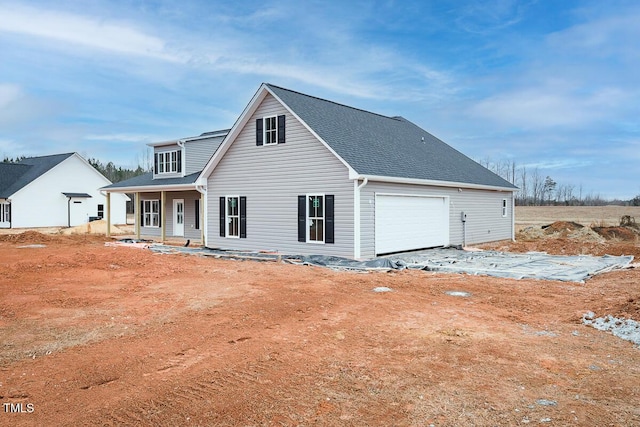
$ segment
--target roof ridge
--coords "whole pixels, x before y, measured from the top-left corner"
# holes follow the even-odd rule
[[[392,120],[399,121],[400,116],[387,116],[382,114],[359,108],[351,106],[327,99],[307,94],[279,86],[268,83],[265,83],[266,86],[275,88],[283,90],[300,95],[326,102],[353,110],[354,110],[374,115],[384,118]]]

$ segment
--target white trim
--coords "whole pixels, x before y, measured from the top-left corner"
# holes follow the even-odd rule
[[[240,239],[241,216],[240,195],[226,195],[225,198],[225,238]],[[238,234],[233,236],[229,234],[229,220],[231,217],[229,213],[228,206],[228,201],[232,198],[237,199],[237,212],[238,210],[237,217],[238,220],[237,225],[237,230]]]
[[[324,193],[309,193],[305,195],[305,205],[306,243],[317,244],[325,244],[326,230],[326,198]],[[310,218],[308,206],[309,206],[309,197],[322,197],[322,217],[313,217],[316,218],[322,218],[322,240],[310,240]]]
[[[266,116],[262,117],[263,125],[263,146],[267,146],[278,145],[278,115],[273,115],[271,116]],[[274,129],[270,129],[267,131],[267,119],[274,119]],[[274,142],[267,143],[267,132],[274,132],[276,136],[271,140]]]
[[[361,189],[368,184],[368,179],[366,177],[360,185],[358,180],[354,180],[354,248],[354,259],[361,259]]]
[[[517,188],[483,185],[459,182],[445,181],[408,178],[384,176],[370,175],[356,175],[352,176],[350,175],[349,179],[362,179],[366,178],[371,181],[395,183],[408,184],[424,185],[440,187],[448,187],[459,188],[476,189],[496,191],[509,192],[513,193],[519,190]]]

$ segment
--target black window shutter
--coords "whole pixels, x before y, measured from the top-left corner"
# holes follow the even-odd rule
[[[240,200],[240,238],[246,238],[246,197],[241,195]]]
[[[225,237],[225,197],[220,197],[220,206],[219,217],[220,237]]]
[[[298,195],[298,242],[306,242],[306,196],[302,195]]]
[[[162,212],[162,200],[158,200],[158,222],[161,227],[162,227],[162,216],[161,218]]]
[[[200,199],[195,199],[194,202],[195,222],[195,228],[196,230],[200,230]]]
[[[182,172],[181,168],[182,164],[181,156],[182,150],[178,150],[177,153],[177,172],[180,173]]]
[[[326,195],[325,198],[325,243],[334,244],[334,195]]]
[[[264,119],[260,118],[256,120],[256,145],[258,146],[262,146],[263,144],[263,120]]]
[[[158,164],[159,160],[158,157],[158,153],[155,153],[154,156],[154,173],[157,174],[158,174]]]
[[[285,115],[279,115],[277,118],[277,126],[278,140],[278,144],[285,143]]]
[[[144,202],[142,199],[140,202],[140,227],[144,227]]]

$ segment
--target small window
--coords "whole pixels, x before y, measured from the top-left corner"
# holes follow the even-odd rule
[[[97,215],[100,219],[104,218],[104,205],[102,204],[98,204],[97,207]]]
[[[508,211],[508,207],[507,209],[508,203],[507,205],[508,200],[506,199],[502,199],[502,217],[507,217]]]
[[[285,115],[280,115],[278,116],[271,116],[256,119],[256,146],[284,144],[285,143],[286,121]]]
[[[324,242],[324,224],[325,220],[324,211],[324,195],[308,195],[307,219],[308,241],[322,243]]]
[[[181,173],[182,169],[182,159],[181,150],[173,150],[175,151],[158,152],[154,154],[154,174],[177,173]]]
[[[276,115],[272,117],[268,117],[264,118],[264,145],[278,144],[277,135],[277,120]]]
[[[142,225],[145,227],[160,227],[159,213],[160,215],[160,207],[159,200],[144,200],[142,204],[143,206],[143,210],[142,215],[143,221]]]

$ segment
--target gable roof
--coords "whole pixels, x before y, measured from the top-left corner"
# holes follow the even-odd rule
[[[0,198],[9,198],[18,191],[56,166],[76,153],[61,154],[45,156],[26,158],[16,163],[0,163]]]
[[[304,94],[267,83],[263,83],[238,119],[221,145],[205,167],[197,182],[203,184],[266,96],[272,95],[336,156],[349,170],[350,179],[368,179],[404,183],[455,186],[513,191],[518,188],[411,122],[401,117],[389,117]]]
[[[355,108],[272,85],[266,84],[266,88],[306,124],[342,159],[360,175],[365,176],[471,184],[481,186],[500,187],[515,189],[514,185],[500,177],[413,123],[401,117],[390,117]]]

